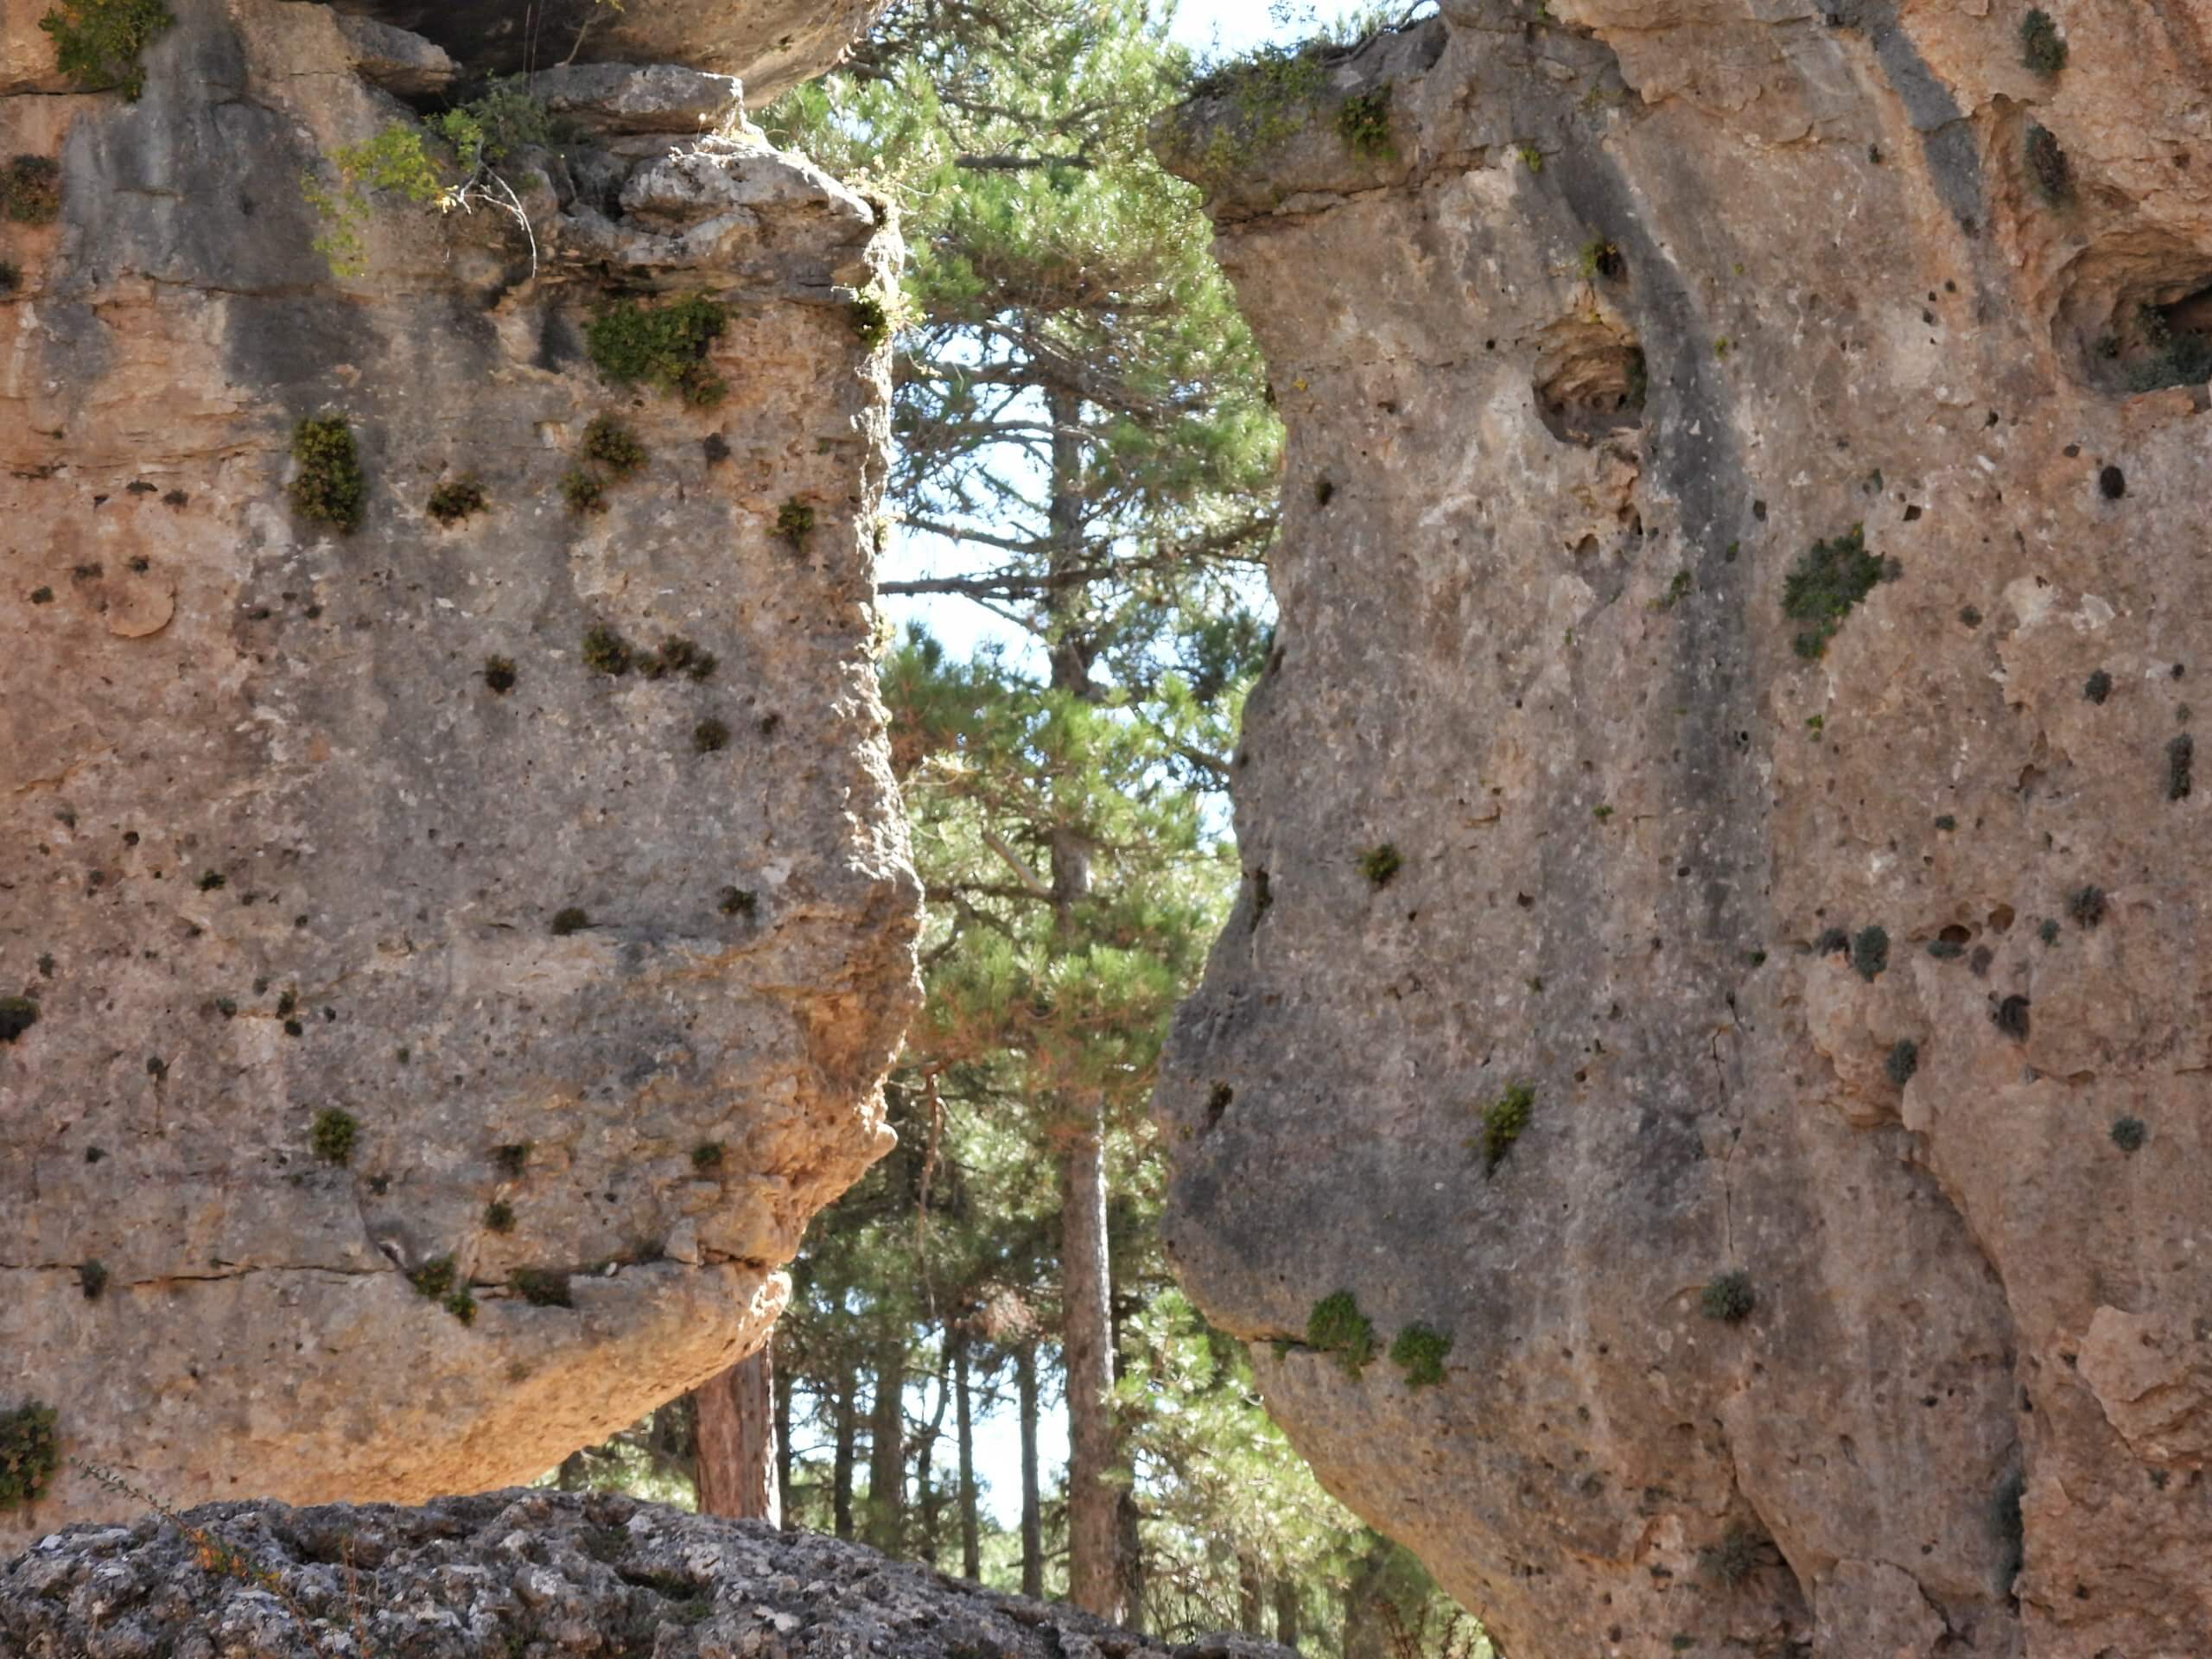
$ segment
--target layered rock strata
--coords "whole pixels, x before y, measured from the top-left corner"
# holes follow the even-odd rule
[[[25,5],[0,13],[0,1442],[51,1408],[61,1464],[35,1500],[0,1505],[0,1548],[119,1503],[69,1460],[102,1465],[164,1498],[408,1499],[521,1479],[751,1351],[776,1313],[800,1231],[886,1145],[878,1084],[914,1000],[916,897],[874,692],[872,563],[888,391],[868,299],[890,276],[898,245],[883,212],[744,125],[730,79],[679,67],[575,66],[535,79],[537,109],[480,172],[416,121],[478,88],[436,46],[381,23],[286,0],[181,0],[139,58],[143,93],[79,90]],[[376,158],[428,167],[446,213]]]
[[[2212,660],[2202,505],[2212,490],[2212,16],[2185,0],[1751,6],[1738,0],[1444,0],[1440,16],[1369,44],[1224,75],[1160,135],[1163,154],[1205,188],[1290,429],[1276,654],[1251,703],[1234,779],[1247,888],[1179,1033],[1160,1107],[1176,1147],[1170,1243],[1209,1315],[1252,1341],[1271,1406],[1333,1491],[1421,1554],[1516,1658],[1722,1652],[2171,1659],[2210,1651],[2212,1147],[2201,925],[2208,838],[2193,708]]]

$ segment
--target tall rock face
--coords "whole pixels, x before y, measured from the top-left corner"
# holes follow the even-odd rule
[[[874,690],[871,562],[888,397],[868,291],[889,279],[897,242],[881,212],[741,124],[728,80],[671,66],[579,65],[533,80],[558,143],[515,146],[452,213],[341,179],[352,146],[460,175],[388,89],[436,105],[469,89],[446,53],[386,25],[287,0],[184,0],[142,54],[143,95],[72,90],[31,2],[0,8],[0,1469],[61,1458],[53,1480],[0,1481],[0,1547],[125,1506],[67,1461],[97,1463],[174,1503],[229,1495],[404,1500],[524,1478],[756,1347],[805,1224],[884,1147],[879,1081],[913,1002],[916,899]]]
[[[2196,758],[2212,646],[2204,508],[2212,493],[2212,11],[2185,0],[1758,6],[1736,0],[1444,0],[1442,16],[1369,44],[1224,76],[1159,135],[1163,154],[1205,187],[1290,429],[1277,652],[1251,703],[1235,778],[1247,890],[1179,1027],[1160,1109],[1176,1147],[1170,1243],[1200,1304],[1253,1344],[1271,1406],[1333,1491],[1421,1554],[1518,1659],[1676,1652],[2167,1659],[2212,1651],[2212,1256],[2207,960],[2199,948],[2211,798]]]

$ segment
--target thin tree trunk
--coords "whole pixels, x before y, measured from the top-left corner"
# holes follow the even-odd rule
[[[1070,1599],[1077,1606],[1117,1623],[1122,1611],[1117,1487],[1112,1481],[1118,1443],[1109,1398],[1112,1360],[1102,1099],[1095,1096],[1059,1103],[1072,1117],[1062,1169],[1063,1355],[1070,1425],[1069,1507]],[[1052,689],[1081,698],[1096,695],[1089,674],[1091,643],[1065,607],[1077,592],[1071,575],[1083,562],[1081,398],[1057,385],[1046,394],[1052,425],[1052,573],[1071,577],[1049,597]],[[1057,952],[1077,940],[1076,912],[1092,887],[1091,848],[1083,829],[1061,818],[1054,822],[1050,845]]]
[[[1134,1634],[1147,1633],[1144,1564],[1141,1529],[1141,1511],[1133,1490],[1125,1488],[1117,1493],[1118,1546],[1122,1576],[1123,1626]]]
[[[1353,1565],[1344,1592],[1342,1654],[1344,1659],[1396,1659],[1396,1649],[1390,1629],[1389,1583],[1389,1543],[1379,1535],[1370,1533],[1366,1548]]]
[[[1276,1580],[1274,1588],[1275,1639],[1279,1645],[1294,1651],[1298,1647],[1300,1637],[1299,1587],[1294,1580],[1285,1577]]]
[[[835,1383],[833,1478],[833,1522],[836,1536],[844,1541],[854,1537],[853,1482],[856,1433],[856,1364],[851,1358],[843,1359]]]
[[[1022,1593],[1036,1599],[1043,1596],[1043,1552],[1038,1448],[1039,1403],[1036,1348],[1033,1338],[1015,1350],[1021,1451],[1021,1507]]]
[[[890,1555],[900,1553],[904,1520],[906,1343],[903,1331],[879,1348],[869,1424],[870,1444],[869,1481],[864,1541]]]
[[[962,1550],[962,1574],[971,1580],[980,1580],[980,1542],[979,1500],[975,1471],[972,1402],[970,1389],[969,1341],[963,1332],[955,1349],[955,1375],[959,1491],[958,1496]]]
[[[766,1345],[693,1392],[696,1414],[696,1490],[702,1513],[779,1522],[772,1367],[770,1349]]]
[[[950,1389],[947,1373],[951,1337],[949,1331],[940,1346],[935,1377],[936,1403],[927,1426],[916,1436],[914,1494],[920,1521],[918,1557],[934,1567],[938,1560],[939,1524],[943,1497],[931,1478],[935,1449],[940,1439]]]
[[[1262,1637],[1262,1581],[1257,1566],[1249,1556],[1240,1555],[1238,1559],[1239,1592],[1238,1617],[1239,1629],[1248,1634]]]
[[[788,1530],[795,1527],[791,1433],[792,1380],[787,1367],[771,1364],[774,1406],[774,1422],[779,1524]]]

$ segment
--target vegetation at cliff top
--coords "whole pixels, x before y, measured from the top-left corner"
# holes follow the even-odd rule
[[[175,23],[175,18],[159,0],[62,0],[41,16],[39,25],[55,42],[57,67],[84,90],[95,91],[113,87],[134,102],[143,92],[144,71],[139,60],[143,49]]]

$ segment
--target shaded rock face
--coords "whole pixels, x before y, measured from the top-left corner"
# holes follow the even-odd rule
[[[0,1573],[0,1637],[23,1659],[162,1652],[184,1659],[313,1659],[334,1651],[410,1655],[411,1659],[639,1656],[677,1659],[744,1654],[764,1659],[841,1659],[861,1652],[892,1659],[947,1659],[982,1653],[1014,1659],[1275,1659],[1286,1650],[1235,1636],[1171,1646],[1119,1630],[1068,1606],[1025,1600],[889,1560],[867,1548],[760,1523],[692,1516],[621,1497],[512,1491],[434,1503],[424,1508],[212,1504],[169,1522],[150,1517],[132,1526],[79,1526],[42,1540]]]
[[[445,217],[384,194],[363,219],[359,275],[332,276],[300,181],[407,113],[361,75],[433,83],[454,67],[426,43],[302,3],[187,0],[147,58],[143,98],[53,93],[0,98],[0,156],[52,158],[59,215],[0,226],[16,283],[0,311],[0,1420],[33,1399],[57,1408],[60,1446],[176,1503],[235,1493],[399,1500],[524,1478],[758,1346],[806,1221],[884,1149],[879,1081],[916,996],[911,946],[917,906],[874,691],[870,552],[882,472],[887,384],[848,317],[855,290],[887,277],[897,244],[869,204],[739,126],[671,152],[671,107],[726,114],[728,85],[683,69],[579,70],[549,86],[585,137],[505,162],[535,242],[488,203]],[[724,385],[712,407],[604,380],[585,355],[586,330],[615,304],[705,297],[724,308],[699,374]],[[342,535],[290,505],[296,423],[341,420],[366,483],[359,529]],[[0,1547],[118,1503],[67,1465],[41,1502],[0,1510]],[[586,447],[597,417],[622,422],[645,461],[628,477]],[[46,41],[20,8],[5,13],[11,64]],[[563,480],[586,470],[601,480],[601,512],[571,512]]]
[[[2053,5],[2069,55],[2055,77],[2025,66],[2016,8],[1554,0],[1548,11],[1445,0],[1442,17],[1310,67],[1217,86],[1160,135],[1164,153],[1205,184],[1290,429],[1277,655],[1251,702],[1235,783],[1248,888],[1179,1026],[1160,1108],[1176,1147],[1170,1244],[1208,1314],[1253,1341],[1271,1407],[1336,1492],[1418,1552],[1520,1658],[1685,1651],[2152,1659],[2212,1651],[2206,1420],[2212,1331],[2202,899],[2210,797],[2193,772],[2211,640],[2202,513],[2212,477],[2203,309],[2212,264],[2205,10],[2180,2]],[[1378,1357],[1362,1370],[1306,1344],[1315,1303],[1343,1289],[1372,1323]],[[1452,1342],[1435,1387],[1380,1355],[1415,1324]]]

